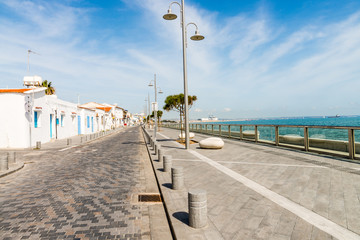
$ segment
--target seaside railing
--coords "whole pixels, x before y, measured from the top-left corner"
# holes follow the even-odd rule
[[[248,141],[298,149],[310,152],[315,152],[332,155],[335,155],[352,159],[360,159],[360,127],[336,126],[313,126],[291,125],[271,125],[229,124],[207,123],[189,123],[189,129],[191,132]],[[166,127],[176,129],[180,129],[180,123],[169,123],[167,124],[162,124],[162,127]]]

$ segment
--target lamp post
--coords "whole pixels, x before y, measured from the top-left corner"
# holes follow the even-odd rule
[[[148,99],[147,101],[146,97],[144,101],[146,102],[145,105],[145,114],[146,118],[145,127],[148,122],[148,112],[149,114],[147,104]]]
[[[154,140],[156,140],[157,124],[157,110],[158,112],[157,105],[157,95],[156,78],[156,74],[154,74],[154,80],[151,80],[148,86],[150,86],[150,87],[154,86],[155,96],[155,102],[153,107],[155,120],[154,135]],[[164,93],[160,90],[159,93],[160,94]],[[154,82],[154,84],[151,83]]]
[[[181,20],[182,36],[183,59],[183,66],[184,88],[184,96],[185,110],[184,108],[185,114],[185,149],[189,149],[189,118],[188,99],[188,95],[187,72],[186,55],[187,39],[187,34],[186,29],[188,25],[193,25],[197,28],[194,35],[190,37],[190,39],[196,41],[203,40],[204,36],[200,35],[199,32],[197,25],[194,23],[188,23],[185,27],[185,9],[184,0],[181,0],[181,4],[177,2],[172,2],[169,7],[168,11],[169,12],[162,17],[166,20],[173,20],[177,18],[177,15],[172,13],[171,8],[172,4],[176,4],[179,5],[180,9],[181,17],[180,22]]]
[[[149,92],[148,94],[148,109],[149,115],[148,122],[148,126],[150,129],[150,122],[149,124],[150,118],[150,114],[151,116],[150,112],[151,114],[150,110],[151,112],[150,107],[150,101]]]

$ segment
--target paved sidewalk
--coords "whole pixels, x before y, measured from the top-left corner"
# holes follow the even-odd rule
[[[137,199],[138,194],[145,193],[153,193],[158,194],[158,188],[139,127],[125,129],[95,140],[68,148],[62,142],[50,143],[41,150],[35,150],[22,155],[26,163],[24,168],[0,179],[0,239],[117,239],[168,239],[172,238],[162,203],[140,203]]]
[[[183,166],[186,189],[177,191],[171,189],[171,174],[163,171],[163,165],[158,160],[157,155],[149,148],[152,159],[175,233],[178,239],[333,239],[360,239],[360,165],[327,157],[241,141],[226,139],[224,148],[220,150],[212,150],[200,149],[198,144],[191,145],[191,149],[187,151],[178,143],[174,141],[180,133],[176,130],[162,128],[158,135],[158,143],[165,152],[164,155],[171,155],[173,159],[173,166]],[[208,226],[202,229],[195,229],[188,226],[187,190],[196,188],[207,190],[208,202]],[[194,139],[198,141],[209,136],[198,134]],[[148,131],[151,136],[153,131]]]
[[[72,148],[94,141],[99,138],[103,138],[117,132],[123,131],[124,129],[122,126],[122,128],[89,134],[85,134],[73,136],[68,138],[60,139],[53,139],[49,142],[41,144],[41,149],[30,148],[20,149],[14,148],[16,149],[8,149],[6,148],[0,149],[0,155],[5,155],[9,152],[15,152],[16,155],[15,160],[17,162],[9,164],[9,169],[4,171],[0,171],[0,178],[7,175],[19,170],[23,168],[26,163],[27,157],[32,156],[37,156],[45,153],[46,151],[53,150],[65,151]],[[72,142],[68,145],[68,139]]]

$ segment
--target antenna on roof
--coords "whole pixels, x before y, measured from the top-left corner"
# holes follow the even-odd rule
[[[40,55],[40,54],[33,51],[32,50],[28,50],[28,59],[26,60],[28,60],[27,64],[28,62],[27,66],[28,74],[30,70],[29,62],[29,58],[30,54],[31,53],[35,54]]]

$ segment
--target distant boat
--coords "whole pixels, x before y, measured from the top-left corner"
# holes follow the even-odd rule
[[[207,118],[203,118],[199,119],[202,121],[217,121],[218,119],[219,118],[212,116],[214,115],[209,115],[209,117]]]
[[[339,118],[341,116],[337,114],[336,116],[328,116],[328,118]]]

